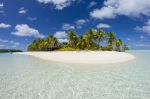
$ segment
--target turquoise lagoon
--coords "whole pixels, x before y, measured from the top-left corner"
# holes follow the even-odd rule
[[[76,64],[65,64],[52,62],[43,60],[29,56],[22,55],[6,54],[0,54],[0,99],[150,99],[150,50],[142,50],[140,51],[131,51],[127,52],[134,55],[137,59],[124,63],[106,65],[88,66]]]

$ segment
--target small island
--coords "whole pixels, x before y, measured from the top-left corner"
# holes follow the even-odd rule
[[[0,52],[23,52],[21,50],[13,49],[0,49]]]
[[[134,59],[134,56],[125,52],[124,51],[129,49],[127,45],[123,43],[123,41],[122,40],[117,38],[114,32],[108,32],[106,33],[101,29],[96,30],[90,29],[83,35],[78,36],[76,33],[77,32],[70,31],[72,32],[68,32],[67,38],[67,42],[59,42],[59,41],[55,36],[51,35],[45,38],[39,39],[34,40],[28,47],[28,51],[30,52],[17,53],[20,54],[21,54],[33,56],[38,58],[47,60],[52,61],[64,63],[68,63],[87,64],[108,64],[125,62],[130,60]]]

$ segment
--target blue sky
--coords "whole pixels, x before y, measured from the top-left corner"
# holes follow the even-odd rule
[[[66,35],[67,31],[71,30],[75,30],[79,35],[84,34],[86,30],[91,28],[93,29],[102,28],[106,31],[114,31],[118,37],[122,39],[125,43],[129,45],[130,49],[150,49],[150,0],[0,0],[0,48],[9,48],[26,50],[27,45],[37,38],[43,38],[49,34],[53,34],[61,41],[66,41]]]

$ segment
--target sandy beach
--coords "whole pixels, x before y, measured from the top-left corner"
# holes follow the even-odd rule
[[[15,54],[20,54],[33,56],[41,59],[53,61],[58,62],[69,63],[86,64],[106,64],[119,63],[129,61],[134,59],[135,57],[133,55],[123,52],[107,51],[56,51],[52,52],[20,52]]]

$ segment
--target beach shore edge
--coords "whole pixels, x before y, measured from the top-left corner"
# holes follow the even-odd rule
[[[56,62],[69,63],[86,64],[108,64],[121,63],[133,60],[134,58],[135,60],[135,56],[126,52],[107,51],[54,51],[50,52],[18,52],[14,54],[19,55],[27,55],[34,56],[34,57],[46,60],[54,61]]]

